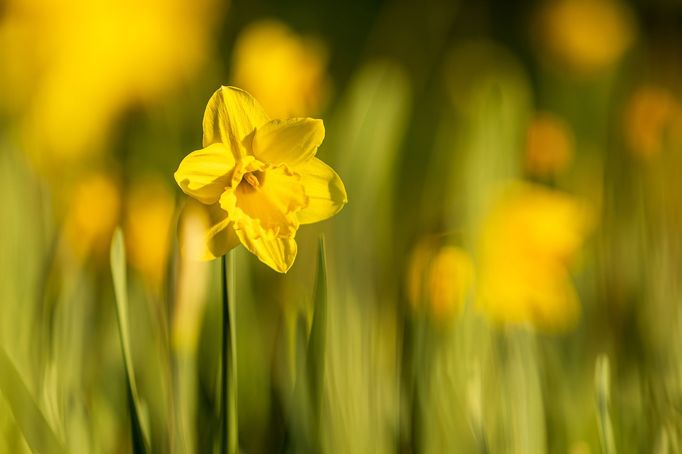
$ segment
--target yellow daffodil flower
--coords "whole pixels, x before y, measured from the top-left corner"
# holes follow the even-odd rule
[[[581,246],[588,229],[588,222],[585,207],[570,195],[536,185],[517,183],[506,190],[495,204],[482,229],[480,249],[480,273],[478,299],[479,307],[495,321],[514,324],[529,324],[538,328],[556,330],[568,327],[575,322],[580,310],[577,295],[571,283],[568,266]]]
[[[295,118],[287,120],[271,120],[253,97],[241,89],[225,86],[217,90],[208,103],[203,120],[203,149],[191,153],[182,160],[175,174],[176,181],[185,193],[205,205],[211,222],[211,227],[206,233],[206,249],[201,258],[210,259],[221,256],[240,243],[267,265],[279,272],[285,273],[292,265],[297,253],[297,246],[294,238],[299,225],[319,222],[336,214],[348,201],[345,188],[338,174],[314,155],[324,138],[325,131],[322,120],[307,118]]]

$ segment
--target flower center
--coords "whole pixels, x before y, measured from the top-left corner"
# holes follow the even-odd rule
[[[265,172],[261,171],[255,171],[244,174],[243,178],[239,185],[241,189],[251,192],[260,188],[265,176]]]

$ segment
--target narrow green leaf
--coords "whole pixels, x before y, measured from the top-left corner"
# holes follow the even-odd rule
[[[308,400],[310,407],[310,422],[309,445],[317,453],[320,449],[320,441],[319,424],[323,395],[324,369],[326,337],[327,301],[327,275],[325,241],[323,235],[319,238],[318,260],[313,298],[314,304],[314,312],[307,352],[307,378]]]
[[[595,374],[596,402],[597,406],[597,416],[602,449],[603,454],[615,454],[616,452],[613,430],[609,411],[610,399],[610,369],[608,357],[605,355],[601,355],[596,359]]]
[[[29,446],[35,453],[50,454],[66,453],[65,449],[52,429],[12,361],[3,348],[0,345],[0,389],[9,405],[15,420]]]
[[[148,429],[142,417],[142,407],[138,395],[130,346],[130,338],[128,326],[128,304],[125,249],[123,235],[120,229],[116,229],[112,239],[110,259],[117,311],[119,334],[127,383],[128,403],[130,412],[133,453],[146,453],[150,451]]]
[[[317,422],[319,415],[322,397],[322,390],[324,375],[325,341],[327,310],[327,275],[325,241],[324,236],[320,236],[319,245],[318,259],[314,292],[314,314],[308,346],[308,378],[313,409],[313,417]]]

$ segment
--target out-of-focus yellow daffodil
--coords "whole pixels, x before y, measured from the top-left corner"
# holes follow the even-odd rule
[[[471,290],[473,282],[473,266],[468,254],[460,248],[453,246],[445,246],[439,247],[431,241],[424,241],[417,246],[412,254],[408,271],[408,296],[413,308],[418,310],[426,305],[432,316],[437,320],[449,320],[460,311],[464,304],[467,294]]]
[[[101,150],[110,133],[113,122],[134,103],[156,100],[197,71],[209,48],[215,0],[201,0],[190,2],[182,0],[9,0],[4,6],[0,25],[0,56],[12,69],[1,76],[7,94],[0,102],[21,115],[27,146],[39,167],[50,172],[59,169],[72,169],[69,165],[56,165],[77,163]]]
[[[649,158],[661,152],[668,138],[679,140],[682,145],[682,107],[672,94],[663,88],[652,86],[646,86],[637,90],[630,99],[625,110],[625,122],[624,126],[627,143],[631,151],[638,156],[644,158]]]
[[[535,185],[516,182],[508,188],[496,202],[482,229],[480,248],[480,267],[478,301],[480,308],[492,319],[503,323],[520,324],[529,324],[541,329],[556,330],[569,327],[575,322],[580,311],[578,299],[569,275],[568,266],[581,245],[588,230],[588,221],[585,209],[578,201],[569,195]]]
[[[236,85],[242,87],[260,101],[266,112],[274,118],[288,118],[294,116],[307,116],[317,114],[324,101],[328,90],[328,82],[326,73],[327,57],[326,48],[319,41],[299,36],[283,23],[273,20],[263,20],[250,25],[242,31],[235,46],[233,80]]]
[[[347,202],[345,187],[333,169],[314,156],[324,137],[325,132],[322,120],[307,118],[295,118],[287,120],[271,120],[255,99],[243,90],[232,87],[221,87],[210,99],[205,112],[203,124],[203,149],[191,153],[184,158],[175,174],[176,181],[186,194],[206,205],[212,226],[206,233],[206,250],[202,258],[210,259],[223,255],[240,242],[263,262],[278,272],[286,272],[292,265],[297,253],[297,246],[294,237],[300,224],[308,224],[324,220],[336,214]]]
[[[549,113],[540,113],[533,118],[528,128],[527,134],[525,168],[530,174],[544,177],[554,175],[567,167],[573,157],[573,138],[569,126],[559,118]]]
[[[120,199],[118,186],[112,178],[103,174],[93,174],[82,179],[77,185],[71,198],[70,204],[64,226],[64,232],[69,246],[79,258],[85,258],[91,251],[97,253],[107,253],[113,231],[118,222],[120,209]]]
[[[167,186],[151,177],[144,182],[134,185],[126,199],[125,237],[127,244],[127,255],[131,265],[141,273],[154,288],[159,288],[162,282],[170,244],[170,229],[174,211],[174,198]]]
[[[543,7],[539,16],[539,38],[553,60],[563,67],[582,74],[593,74],[609,67],[621,57],[634,41],[635,31],[634,21],[630,10],[623,4],[615,0],[556,0],[547,2]]]

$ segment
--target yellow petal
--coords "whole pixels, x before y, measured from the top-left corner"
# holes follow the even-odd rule
[[[269,118],[258,102],[248,93],[238,88],[223,86],[215,92],[209,101],[205,111],[203,122],[203,143],[205,147],[218,142],[224,143],[232,152],[234,156],[238,158],[251,154],[251,143],[255,129],[268,122]]]
[[[257,230],[242,229],[234,230],[244,246],[252,253],[257,256],[259,260],[278,272],[282,273],[286,273],[292,265],[297,255],[297,244],[293,238],[272,238],[264,236],[259,236]]]
[[[234,190],[228,190],[221,196],[220,203],[221,207],[230,214],[230,220],[234,222],[236,230],[245,229],[245,224],[254,224],[256,230],[261,229],[264,235],[269,235],[273,237],[293,237],[299,224],[296,214],[307,204],[307,198],[300,180],[300,176],[290,171],[285,165],[274,167],[269,167],[246,174]]]
[[[301,181],[308,199],[308,204],[305,208],[298,212],[298,219],[301,224],[308,224],[318,222],[329,218],[339,212],[348,201],[347,195],[344,184],[334,170],[326,164],[317,158],[314,158],[294,168],[294,171],[301,175]]]
[[[292,167],[305,162],[313,157],[324,138],[325,134],[324,124],[321,120],[309,118],[294,118],[287,120],[273,120],[257,128],[253,141],[253,153],[260,160],[271,165],[276,165],[284,163]]]
[[[217,203],[208,207],[209,217],[211,226],[206,233],[205,239],[206,243],[206,251],[204,255],[204,260],[210,260],[224,255],[239,244],[239,240],[232,225],[227,218],[227,214]]]
[[[200,260],[212,260],[225,254],[240,243],[226,212],[217,204],[207,206],[197,202],[192,199],[188,199],[182,211],[179,225],[181,230],[185,226],[193,224],[201,234],[199,243],[195,245],[187,245],[181,244],[181,252],[193,259]],[[179,238],[185,238],[181,231]]]
[[[192,152],[183,159],[174,175],[177,183],[186,194],[206,204],[216,203],[228,184],[230,175],[235,165],[235,159],[228,149],[222,143],[215,143],[201,150]]]

